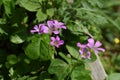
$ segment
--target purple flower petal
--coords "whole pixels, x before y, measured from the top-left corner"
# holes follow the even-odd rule
[[[47,29],[47,25],[46,27],[45,24],[39,24],[39,30],[38,34],[40,34],[44,33],[44,30]]]
[[[66,26],[63,24],[65,23],[59,22],[58,26],[59,25],[58,27],[61,28],[66,29]]]
[[[47,34],[49,33],[49,28],[48,27],[44,27],[44,28],[43,32]]]
[[[60,22],[59,21],[59,25],[64,25],[64,23]]]
[[[32,34],[36,32],[39,32],[39,28],[36,24],[33,29],[35,30],[30,30],[30,31]]]
[[[64,41],[62,40],[58,42],[60,43],[58,44],[63,45],[64,43]]]
[[[54,34],[59,34],[59,30],[55,30],[57,31],[53,31]]]
[[[51,40],[54,41],[56,40],[55,37],[51,37]]]
[[[78,41],[77,46],[77,47],[81,47],[81,45]]]
[[[39,27],[36,25],[35,24],[34,29],[37,31],[39,31]]]
[[[99,48],[97,49],[103,52],[105,52],[105,49],[101,48]]]
[[[61,26],[61,28],[66,29],[66,26]]]
[[[52,21],[54,22],[54,26],[57,28],[61,28],[66,29],[66,26],[63,25],[65,24],[61,22],[57,22],[59,21],[57,20]]]
[[[95,44],[96,47],[99,47],[103,44],[99,41],[97,41]]]
[[[53,20],[54,24],[54,25],[58,25],[59,24],[58,20]]]
[[[87,46],[91,48],[94,46],[94,40],[95,39],[92,38],[88,39],[88,43]]]
[[[86,44],[82,44],[81,47],[82,48],[87,48]]]
[[[56,40],[59,41],[60,41],[60,40],[59,36],[56,36]]]
[[[52,42],[51,40],[50,45],[53,46],[55,45],[53,40]]]
[[[47,24],[49,28],[53,26],[53,21],[49,21],[51,20],[47,21]]]
[[[45,24],[39,24],[39,29],[41,26],[45,26]]]
[[[78,42],[77,45],[77,47],[82,48],[86,48],[88,46],[86,44],[82,44]]]
[[[30,30],[30,33],[35,34],[33,33],[37,31],[35,30]]]
[[[91,53],[89,52],[87,52],[87,57],[90,61],[91,57]]]
[[[39,25],[41,32],[45,33],[49,33],[49,28],[43,24],[41,24]]]

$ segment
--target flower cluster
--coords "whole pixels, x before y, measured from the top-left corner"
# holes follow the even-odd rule
[[[54,47],[58,48],[62,45],[64,44],[64,40],[60,40],[60,37],[58,36],[60,32],[60,29],[66,29],[66,27],[64,23],[60,22],[57,20],[48,20],[46,24],[43,24],[35,25],[33,30],[30,30],[30,31],[33,35],[36,31],[38,34],[44,34],[42,33],[49,34],[53,34],[57,36],[51,36],[50,40],[51,39],[50,45],[52,46],[56,46]],[[81,54],[81,58],[84,58],[91,59],[91,53],[94,52],[96,54],[98,54],[98,51],[100,51],[104,52],[105,50],[102,48],[99,47],[103,44],[99,41],[95,42],[93,38],[89,38],[91,39],[88,39],[88,43],[86,44],[82,44],[79,42],[77,43],[77,47],[79,47],[79,53]]]
[[[50,42],[51,46],[56,46],[57,48],[61,47],[59,46],[64,44],[64,41],[59,39],[61,38],[57,35],[60,33],[60,29],[66,29],[66,27],[64,23],[60,22],[57,20],[49,20],[48,19],[47,24],[43,24],[35,25],[33,30],[30,30],[30,31],[33,35],[36,31],[38,34],[44,34],[42,33],[48,34],[52,34],[52,33],[58,36],[54,37],[52,35],[51,40],[51,44]]]
[[[55,34],[59,34],[61,28],[64,29],[66,29],[66,25],[65,27],[64,23],[60,22],[57,21],[59,20],[48,20],[47,23],[47,25],[43,24],[39,24],[38,26],[36,25],[34,26],[34,30],[29,31],[33,34],[33,33],[38,32],[38,34],[47,33],[45,34],[50,34],[54,33]]]
[[[91,39],[88,39],[88,43],[86,44],[82,44],[78,42],[77,45],[77,47],[81,48],[79,50],[80,55],[81,53],[81,58],[84,58],[91,59],[91,52],[95,52],[93,53],[98,54],[98,51],[100,51],[104,52],[106,50],[102,48],[99,47],[103,44],[99,41],[95,42],[93,38],[89,38]]]

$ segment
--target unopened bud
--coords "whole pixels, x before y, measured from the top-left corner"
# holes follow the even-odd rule
[[[71,58],[71,55],[69,54],[66,55],[68,56],[66,57]]]

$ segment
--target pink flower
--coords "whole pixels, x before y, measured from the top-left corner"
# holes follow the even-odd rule
[[[64,23],[60,22],[57,21],[59,20],[48,20],[47,23],[47,25],[43,24],[39,24],[39,26],[35,25],[34,28],[35,29],[30,31],[33,35],[33,33],[38,32],[38,34],[47,33],[45,34],[50,34],[54,33],[55,34],[59,34],[60,32],[61,27],[62,29],[66,29],[66,25],[65,27]]]
[[[81,53],[81,58],[83,58],[92,59],[90,58],[91,54],[90,52],[89,52],[86,44],[82,44],[78,42],[77,45],[77,47],[81,48],[79,50],[80,55]]]
[[[59,20],[53,20],[54,23],[53,23],[56,28],[61,28],[66,29],[66,25],[65,27],[64,23],[60,22],[57,21]]]
[[[103,44],[99,41],[95,42],[93,38],[90,38],[89,40],[88,38],[88,42],[87,46],[93,50],[97,55],[99,50],[100,51],[104,52],[106,50],[102,48],[99,47]]]
[[[53,21],[48,20],[47,23],[47,28],[45,29],[45,33],[52,34],[50,33],[59,34],[59,29],[57,28],[53,25]]]
[[[51,40],[53,41],[50,42],[51,46],[56,46],[58,48],[65,43],[64,42],[63,40],[60,40],[59,36],[55,36],[57,37],[51,37]]]
[[[30,30],[30,31],[33,35],[35,32],[39,32],[37,33],[39,34],[45,33],[45,31],[47,28],[48,27],[43,24],[39,24],[39,26],[36,25],[34,26],[34,30]]]
[[[65,27],[64,24],[65,23],[59,22],[56,20],[55,20],[51,21],[53,20],[48,20],[47,23],[48,28],[45,29],[46,34],[47,33],[48,33],[52,34],[50,33],[59,34],[60,27],[61,28],[66,29],[66,25]]]

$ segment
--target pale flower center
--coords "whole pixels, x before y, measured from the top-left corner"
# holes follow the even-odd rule
[[[55,41],[54,44],[57,45],[58,43],[58,41]]]

